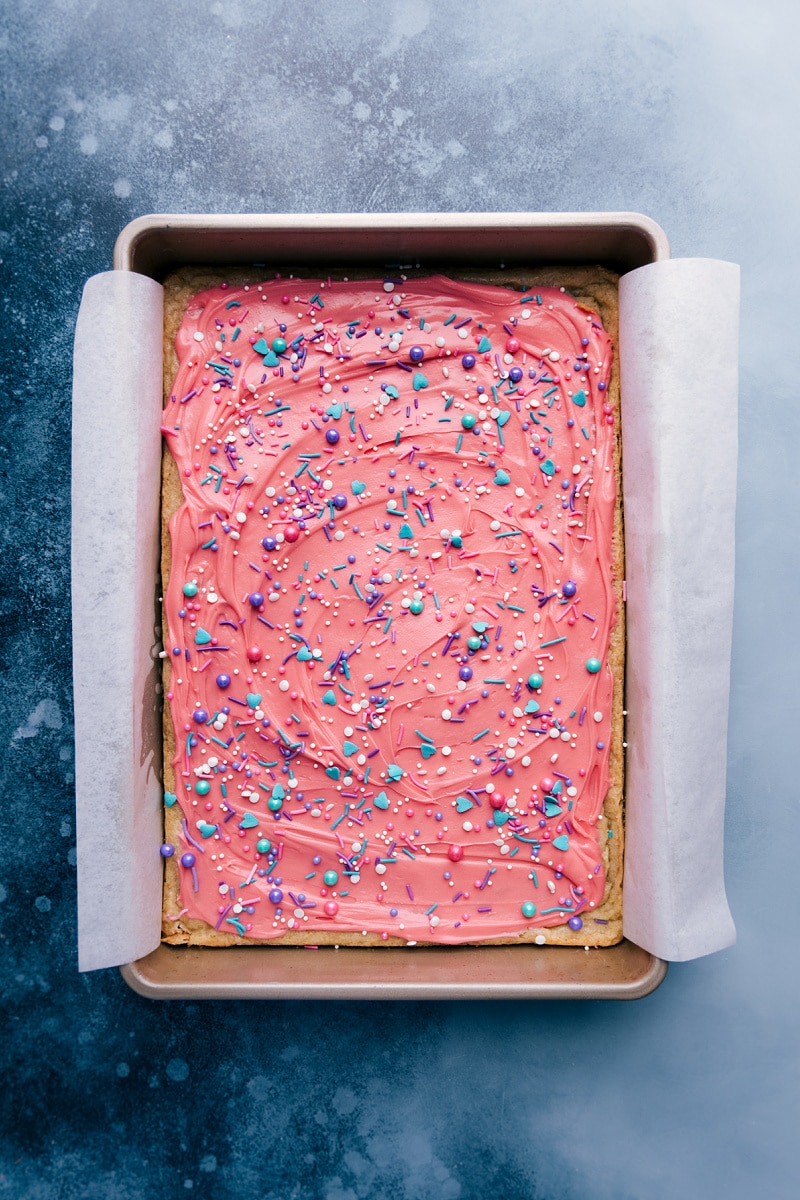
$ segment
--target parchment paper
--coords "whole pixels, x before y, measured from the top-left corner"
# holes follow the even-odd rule
[[[736,938],[725,894],[723,864],[726,752],[733,603],[737,427],[739,268],[731,263],[700,259],[678,259],[648,265],[623,276],[620,283],[620,330],[627,609],[627,667],[626,847],[623,892],[624,932],[635,943],[665,959],[681,962],[726,947]]]
[[[733,592],[739,274],[736,265],[689,258],[652,263],[621,278],[620,329],[627,594],[627,751],[624,922],[626,937],[662,958],[681,961],[723,948],[736,938],[722,882],[727,723]],[[114,966],[143,957],[159,944],[162,882],[160,757],[156,659],[160,635],[154,603],[159,543],[163,290],[150,278],[121,271],[95,276],[86,284],[76,332],[73,395],[73,589],[80,970]]]
[[[72,577],[78,867],[79,970],[123,964],[151,952],[159,943],[162,883],[160,755],[153,655],[160,636],[156,631],[155,584],[159,552],[160,463],[163,339],[163,288],[149,278],[128,272],[109,272],[90,278],[85,288],[76,329],[73,386],[72,501]]]

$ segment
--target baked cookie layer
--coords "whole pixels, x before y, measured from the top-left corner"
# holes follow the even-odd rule
[[[280,939],[281,944],[519,941],[608,945],[621,937],[623,621],[617,386],[612,362],[616,323],[616,283],[606,272],[574,270],[473,283],[434,277],[366,281],[275,279],[185,271],[167,282],[164,490],[166,861],[164,940],[209,945]]]

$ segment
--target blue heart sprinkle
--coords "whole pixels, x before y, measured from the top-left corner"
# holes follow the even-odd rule
[[[403,770],[397,764],[390,764],[387,771],[388,777],[391,781],[399,781],[403,775]]]
[[[354,480],[351,484],[351,490],[355,496],[361,495],[365,491],[367,486],[366,483],[360,481]]]
[[[177,796],[173,793],[165,790],[164,796],[164,800],[165,806],[169,808],[173,806],[177,801]]]
[[[279,365],[279,360],[274,351],[270,350],[263,358],[263,365],[270,367],[273,367]]]
[[[494,479],[495,484],[502,486],[509,484],[511,480],[510,474],[503,469],[497,469]]]
[[[262,693],[248,693],[246,697],[247,705],[253,710],[257,709],[261,701],[262,697]]]
[[[569,847],[569,838],[565,835],[561,835],[553,840],[552,845],[557,849],[563,851],[567,851]]]
[[[327,705],[332,706],[336,706],[336,697],[334,692],[330,688],[322,695],[322,702]]]
[[[413,387],[416,392],[428,387],[428,380],[426,376],[420,372],[415,372],[413,380]]]
[[[499,413],[497,417],[497,424],[501,427],[505,426],[510,418],[510,412],[504,410]]]
[[[464,796],[459,796],[456,802],[456,806],[458,813],[464,813],[470,810],[474,805],[472,800]]]
[[[255,828],[259,823],[259,819],[252,813],[245,813],[239,823],[238,827],[242,829]]]
[[[483,336],[480,341],[478,347],[478,353],[486,353],[490,351],[492,347],[489,339],[485,336]]]
[[[420,750],[422,757],[427,760],[434,756],[437,752],[436,747],[427,743],[421,744]]]
[[[342,416],[343,408],[340,403],[334,403],[326,410],[327,414],[335,419],[339,419]]]
[[[579,407],[584,407],[586,403],[586,394],[584,390],[580,390],[572,396],[572,402]]]
[[[328,777],[334,780],[339,780],[341,774],[339,768],[335,766],[324,769]]]
[[[297,653],[297,659],[301,662],[305,662],[312,659],[312,653],[306,646],[301,646]]]
[[[195,645],[204,645],[210,643],[212,639],[210,634],[202,628],[198,628],[195,635]]]
[[[381,791],[373,798],[373,804],[381,810],[386,810],[389,806],[389,801],[385,791]]]
[[[197,827],[204,840],[212,836],[216,831],[216,826],[208,824],[204,822],[199,822]]]
[[[345,756],[351,756],[357,753],[358,746],[350,741],[345,740],[343,743],[343,752]]]

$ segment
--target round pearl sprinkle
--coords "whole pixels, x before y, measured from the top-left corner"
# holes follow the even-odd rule
[[[425,358],[425,351],[423,347],[419,345],[413,345],[409,351],[409,358],[412,363],[419,363]]]
[[[528,680],[528,686],[533,689],[536,690],[540,689],[544,683],[544,678],[540,673],[534,672],[529,675]]]
[[[533,918],[536,914],[536,905],[530,901],[526,901],[522,903],[521,908],[522,915],[527,919]]]
[[[465,370],[471,370],[475,366],[476,360],[475,356],[470,353],[463,355],[461,362]]]
[[[190,852],[185,852],[180,859],[181,865],[185,868],[190,869],[195,865],[196,859],[194,854]]]
[[[569,919],[568,924],[570,928],[574,931],[579,931],[583,926],[583,922],[580,916],[574,915]]]
[[[260,608],[264,603],[264,595],[257,591],[250,593],[249,600],[251,607],[256,608]]]
[[[601,670],[602,664],[598,658],[591,657],[586,662],[586,670],[591,674],[596,674]]]
[[[340,435],[337,429],[333,428],[330,428],[326,431],[325,438],[329,445],[336,445],[340,439]]]
[[[221,673],[216,676],[216,683],[219,688],[225,690],[230,686],[231,678],[227,673]]]
[[[169,858],[173,856],[175,852],[175,848],[172,844],[164,843],[160,849],[160,853],[163,858]]]
[[[447,854],[451,862],[459,862],[463,859],[464,851],[462,846],[454,843],[449,846]]]
[[[461,425],[466,430],[470,430],[474,428],[477,422],[477,417],[472,412],[465,412],[461,418]]]
[[[332,869],[326,871],[323,876],[326,886],[333,887],[338,882],[339,876],[338,872]]]
[[[264,855],[268,854],[271,848],[271,842],[265,838],[260,838],[256,843],[256,849],[258,853]]]

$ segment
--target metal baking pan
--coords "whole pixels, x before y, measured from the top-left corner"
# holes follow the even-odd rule
[[[662,229],[646,216],[628,213],[492,214],[162,215],[137,218],[122,230],[114,249],[114,269],[140,272],[158,280],[182,265],[221,263],[267,263],[271,266],[373,265],[379,274],[389,262],[441,269],[575,263],[599,264],[620,273],[669,257],[669,245]],[[221,949],[162,945],[150,954],[121,968],[122,977],[136,992],[151,998],[476,999],[637,999],[655,990],[666,976],[667,963],[624,939],[617,946],[595,949],[523,946],[380,948],[233,947]]]

